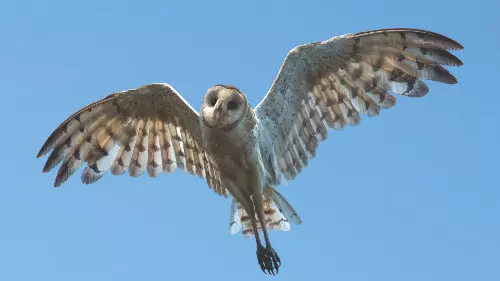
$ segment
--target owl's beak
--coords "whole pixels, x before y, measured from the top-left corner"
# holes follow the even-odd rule
[[[225,114],[226,110],[226,107],[224,103],[220,101],[219,100],[216,104],[214,109],[215,117],[218,119]]]

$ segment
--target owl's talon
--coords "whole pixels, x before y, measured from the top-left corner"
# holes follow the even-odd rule
[[[274,275],[278,273],[281,263],[279,257],[276,253],[272,247],[268,246],[265,248],[262,246],[258,246],[257,251],[257,256],[259,265],[264,273]],[[273,271],[276,270],[276,273]]]
[[[276,273],[278,273],[279,269],[280,265],[281,267],[281,262],[279,257],[275,251],[272,247],[268,245],[266,248],[266,256],[268,256],[273,265],[276,270]],[[274,271],[273,274],[274,276]]]

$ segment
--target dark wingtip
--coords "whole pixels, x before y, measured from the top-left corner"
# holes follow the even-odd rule
[[[43,170],[42,171],[43,173],[47,173],[54,167],[49,167],[52,165],[49,165],[49,161],[47,161],[44,166]]]
[[[448,39],[454,42],[454,45],[452,49],[450,50],[455,50],[460,51],[464,49],[464,47],[459,43],[449,38]]]
[[[427,30],[417,29],[412,29],[416,32],[421,33],[427,33],[427,34],[435,36],[440,37],[446,41],[450,44],[448,49],[453,50],[462,50],[465,48],[461,44],[454,40],[449,37],[442,34]]]
[[[45,155],[47,152],[45,147],[42,147],[39,151],[36,157],[37,158],[39,158]]]
[[[53,143],[54,142],[56,137],[59,132],[60,128],[66,123],[66,121],[62,124],[55,130],[51,134],[47,139],[39,151],[37,155],[37,158],[39,158],[43,156],[53,149],[50,148]]]
[[[425,34],[423,35],[427,34],[431,36],[435,36],[439,38],[440,38],[448,43],[448,46],[442,49],[455,50],[462,50],[465,48],[461,44],[454,40],[449,37],[442,34],[430,31],[424,30],[415,29],[415,32]]]
[[[352,36],[363,36],[376,33],[397,32],[411,32],[418,33],[424,35],[436,36],[441,38],[449,43],[449,47],[445,49],[454,50],[463,50],[464,48],[461,44],[454,40],[442,34],[427,30],[414,28],[385,28],[383,29],[371,30],[352,34]]]
[[[448,38],[450,40],[454,42],[457,48],[456,50],[462,50],[464,49],[463,45],[462,45],[456,41],[452,39]]]

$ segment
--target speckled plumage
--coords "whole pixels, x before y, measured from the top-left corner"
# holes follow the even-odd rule
[[[463,63],[448,51],[463,49],[460,44],[444,36],[428,31],[412,29],[384,29],[340,36],[321,42],[298,46],[289,52],[273,84],[264,99],[252,110],[243,93],[233,86],[217,85],[207,90],[199,115],[169,84],[151,84],[135,89],[112,94],[78,111],[61,124],[50,136],[39,152],[38,158],[51,151],[43,170],[47,172],[61,163],[54,185],[59,186],[86,162],[82,175],[82,183],[94,183],[108,171],[115,175],[127,172],[134,177],[147,173],[154,178],[164,171],[171,173],[178,167],[207,180],[208,186],[223,196],[232,195],[234,199],[231,209],[230,229],[233,234],[241,230],[245,237],[255,234],[258,260],[262,270],[272,273],[280,267],[281,261],[270,244],[267,229],[290,230],[290,223],[301,224],[301,219],[288,202],[274,188],[286,180],[294,179],[315,155],[320,142],[327,138],[329,127],[340,131],[347,125],[358,125],[362,115],[377,116],[381,110],[393,107],[397,101],[389,92],[411,97],[423,97],[430,90],[422,80],[431,80],[451,84],[457,83],[456,78],[441,65],[459,66]],[[260,242],[259,231],[264,233],[266,248]]]

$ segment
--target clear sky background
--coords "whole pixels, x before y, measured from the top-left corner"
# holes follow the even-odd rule
[[[359,126],[331,132],[327,141],[320,146],[318,155],[295,181],[279,188],[301,215],[304,224],[292,227],[291,232],[271,233],[271,241],[284,263],[277,278],[281,280],[490,281],[500,280],[500,150],[499,37],[498,1],[296,1],[33,1],[10,0],[0,2],[0,69],[2,134],[0,139],[2,182],[0,189],[0,280],[18,281],[192,280],[267,280],[257,265],[254,241],[228,232],[230,200],[223,199],[207,188],[203,180],[181,172],[152,179],[145,175],[140,178],[106,176],[94,185],[82,185],[79,171],[59,189],[52,188],[56,170],[46,175],[41,172],[45,159],[35,159],[37,152],[50,133],[67,117],[80,108],[111,93],[155,82],[170,82],[197,110],[207,88],[219,83],[234,84],[246,93],[252,105],[256,105],[266,93],[288,51],[296,45],[324,40],[337,35],[387,27],[409,27],[427,29],[446,35],[462,43],[466,50],[456,53],[465,63],[464,67],[451,69],[460,82],[456,85],[430,83],[431,93],[423,99],[398,98],[398,105],[375,118],[364,118]]]

